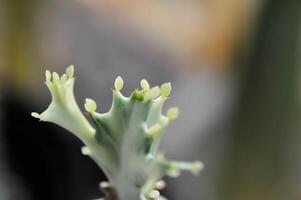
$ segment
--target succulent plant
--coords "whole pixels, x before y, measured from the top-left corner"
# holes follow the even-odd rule
[[[160,180],[165,174],[174,177],[179,175],[181,170],[187,170],[196,175],[203,167],[202,163],[198,161],[191,163],[182,162],[167,160],[164,155],[158,152],[158,147],[161,139],[168,124],[178,116],[178,108],[172,108],[168,109],[166,116],[162,115],[162,108],[171,91],[171,83],[165,83],[160,87],[156,86],[151,88],[148,82],[144,78],[140,83],[141,89],[135,89],[129,97],[123,96],[121,92],[124,83],[121,77],[116,77],[113,93],[113,102],[109,112],[100,114],[96,112],[97,106],[94,100],[87,98],[84,106],[88,116],[89,122],[84,116],[76,102],[73,91],[74,81],[74,67],[71,66],[66,69],[66,73],[60,76],[55,72],[46,71],[46,84],[52,96],[52,100],[49,106],[41,115],[33,111],[32,116],[41,120],[54,123],[68,130],[81,140],[85,145],[82,149],[82,153],[91,157],[103,171],[108,179],[110,187],[114,189],[118,200],[164,199],[157,190],[162,182]],[[108,188],[107,184],[103,183],[102,188]]]

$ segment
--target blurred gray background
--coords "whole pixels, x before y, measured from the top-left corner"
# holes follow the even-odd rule
[[[76,81],[75,92],[79,105],[83,106],[84,99],[89,96],[98,102],[100,112],[108,111],[112,100],[111,91],[115,77],[121,75],[125,81],[124,94],[129,95],[132,90],[138,87],[141,79],[146,78],[153,86],[170,81],[173,87],[172,95],[165,108],[177,105],[180,109],[180,117],[169,127],[160,149],[170,158],[182,160],[202,160],[206,167],[197,178],[185,173],[178,179],[167,179],[168,186],[165,192],[169,199],[243,200],[256,199],[273,200],[300,199],[300,152],[299,143],[300,95],[299,91],[300,77],[299,67],[300,57],[300,3],[292,0],[285,2],[278,0],[255,1],[245,0],[239,2],[221,1],[161,1],[149,2],[112,0],[108,1],[87,0],[83,1],[31,1],[1,0],[0,5],[0,128],[0,200],[27,199],[92,199],[100,195],[96,184],[104,178],[92,161],[80,155],[81,143],[63,131],[48,124],[37,124],[30,116],[30,111],[42,111],[51,100],[43,82],[45,69],[61,72],[70,64],[74,64],[76,69]]]

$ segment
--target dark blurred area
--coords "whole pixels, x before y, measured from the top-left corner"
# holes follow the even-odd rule
[[[234,1],[212,0],[160,0],[156,1],[126,0],[70,0],[37,1],[0,0],[0,200],[84,200],[101,198],[98,183],[106,179],[94,162],[80,153],[82,143],[64,130],[52,124],[38,122],[29,115],[33,111],[43,111],[50,101],[50,95],[43,83],[45,69],[61,72],[70,64],[75,64],[77,78],[75,93],[80,107],[86,97],[93,97],[100,106],[100,113],[109,109],[112,99],[111,94],[114,78],[121,74],[125,81],[125,95],[137,87],[140,80],[145,77],[154,85],[172,81],[173,91],[167,107],[177,105],[180,109],[180,117],[168,129],[161,148],[169,158],[183,160],[202,160],[206,167],[197,178],[185,173],[178,179],[167,178],[167,188],[164,192],[168,199],[179,200],[189,199],[224,200],[297,200],[301,199],[301,169],[300,104],[301,98],[300,60],[301,0],[250,0]]]

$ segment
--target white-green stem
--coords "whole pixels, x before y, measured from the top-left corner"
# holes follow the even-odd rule
[[[46,70],[46,84],[52,96],[52,100],[48,108],[40,114],[32,112],[32,116],[38,118],[42,121],[46,121],[54,123],[66,129],[82,140],[85,145],[82,149],[82,153],[91,157],[104,172],[107,176],[111,185],[115,188],[119,200],[141,200],[149,198],[161,200],[162,198],[155,189],[156,182],[160,180],[164,175],[174,176],[178,176],[181,170],[187,170],[197,174],[203,167],[202,163],[198,161],[193,163],[180,162],[167,160],[162,154],[158,153],[158,146],[168,124],[178,116],[178,108],[170,108],[167,112],[166,116],[162,115],[162,109],[163,105],[171,91],[171,83],[165,83],[160,87],[156,86],[151,88],[147,80],[142,79],[140,85],[142,89],[133,91],[130,97],[124,97],[121,92],[124,82],[121,77],[117,77],[114,84],[115,90],[113,90],[113,101],[111,109],[106,113],[101,114],[96,112],[97,108],[97,104],[91,99],[86,99],[85,107],[92,125],[88,121],[79,109],[73,94],[74,77],[74,67],[71,65],[61,77],[56,72],[52,73]]]

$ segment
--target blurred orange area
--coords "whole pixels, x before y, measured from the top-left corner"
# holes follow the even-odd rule
[[[250,31],[257,12],[260,0],[245,0],[237,1],[215,0],[188,0],[184,1],[176,0],[157,0],[153,1],[145,0],[80,0],[78,1],[88,6],[97,13],[106,14],[116,20],[119,25],[123,25],[135,32],[141,30],[147,31],[150,35],[156,37],[155,41],[175,57],[192,64],[191,66],[213,66],[222,69],[232,64],[239,48],[244,42]]]

